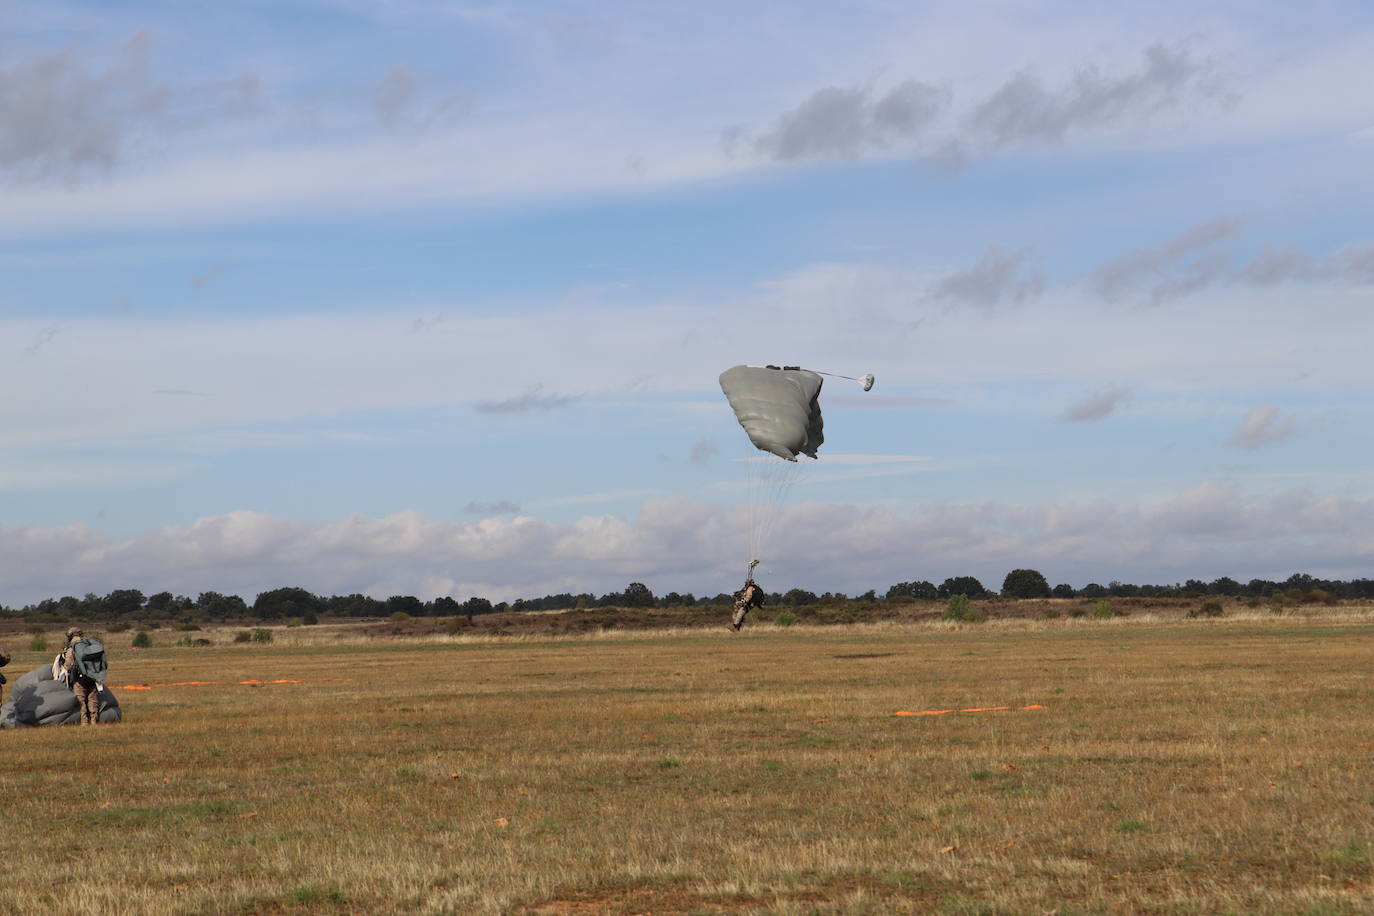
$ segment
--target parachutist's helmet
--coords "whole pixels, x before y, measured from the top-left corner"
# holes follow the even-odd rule
[[[66,638],[69,640],[76,636],[84,635],[82,629],[79,627],[69,627],[66,632]]]
[[[745,585],[748,586],[752,585],[756,585],[755,581],[751,578],[747,578],[745,581]]]

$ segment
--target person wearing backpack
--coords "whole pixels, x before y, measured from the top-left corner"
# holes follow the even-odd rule
[[[104,675],[103,647],[98,641],[86,639],[80,627],[71,627],[66,632],[68,644],[62,656],[63,666],[68,675],[70,686],[77,700],[81,713],[81,725],[97,725],[99,718],[99,695]]]
[[[11,658],[3,646],[0,646],[0,668],[8,664]],[[7,678],[0,672],[0,704],[3,704],[4,688]]]

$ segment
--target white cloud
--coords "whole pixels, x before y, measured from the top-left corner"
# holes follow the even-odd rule
[[[502,399],[478,401],[473,408],[479,412],[499,414],[552,410],[567,407],[577,402],[580,396],[572,395],[544,394],[542,383],[537,383],[528,388],[520,395]]]
[[[691,464],[703,465],[709,462],[711,458],[719,452],[719,446],[713,441],[703,439],[695,442],[689,452],[688,459]]]
[[[1214,219],[1194,226],[1162,245],[1142,248],[1118,257],[1099,267],[1091,277],[1092,286],[1106,299],[1116,299],[1133,294],[1146,286],[1149,300],[1155,304],[1208,286],[1227,275],[1230,269],[1229,253],[1217,250],[1216,245],[1236,235],[1236,226],[1228,219]]]
[[[1103,308],[1091,299],[1061,293],[1035,307],[989,316],[970,310],[912,312],[913,274],[853,266],[798,271],[750,296],[706,304],[520,308],[493,315],[445,304],[446,320],[417,335],[410,330],[411,311],[196,319],[71,318],[29,358],[0,361],[0,426],[7,449],[91,445],[109,447],[161,436],[178,448],[295,440],[308,436],[372,436],[365,430],[342,431],[349,416],[450,406],[516,404],[569,397],[537,390],[523,401],[517,392],[542,379],[557,379],[559,390],[580,392],[584,406],[603,398],[642,404],[668,395],[714,392],[720,368],[786,354],[785,362],[852,374],[871,370],[890,397],[910,397],[937,384],[951,395],[990,383],[1023,386],[1026,379],[1090,386],[1107,376],[1145,397],[1152,392],[1268,390],[1315,369],[1304,390],[1348,390],[1374,384],[1374,370],[1359,334],[1330,334],[1330,327],[1365,327],[1368,301],[1354,290],[1313,288],[1303,297],[1303,322],[1292,322],[1292,296],[1282,289],[1212,290],[1204,304],[1128,310]],[[44,321],[0,319],[0,340],[44,340]],[[863,395],[845,385],[825,390],[842,407],[881,404],[879,393]],[[173,397],[159,391],[213,392],[213,397]],[[627,391],[626,378],[643,377],[642,390]]]
[[[35,237],[166,226],[408,210],[448,204],[622,194],[752,173],[757,159],[732,159],[720,150],[719,133],[726,123],[769,124],[759,140],[765,153],[784,160],[910,154],[913,139],[931,137],[926,149],[1001,150],[1088,134],[1124,149],[1150,142],[1197,145],[1238,133],[1259,140],[1324,127],[1365,128],[1374,114],[1369,101],[1347,89],[1366,73],[1371,39],[1365,34],[1294,44],[1289,35],[1246,34],[1231,27],[1209,30],[1207,43],[1188,44],[1196,20],[1155,16],[1148,29],[1119,17],[1085,18],[1082,11],[1011,17],[940,7],[867,18],[782,15],[765,4],[754,12],[732,10],[728,29],[715,17],[636,8],[598,19],[596,54],[551,55],[552,28],[544,16],[500,15],[500,31],[523,73],[494,76],[472,95],[402,59],[378,78],[378,59],[296,54],[259,73],[261,49],[217,34],[228,47],[212,61],[148,62],[146,49],[75,56],[32,52],[0,75],[21,130],[0,134],[0,152],[26,168],[99,171],[81,187],[8,188],[0,236]],[[475,41],[470,18],[422,5],[381,22],[376,51],[394,61],[419,28],[428,42]],[[1237,80],[1242,103],[1234,112],[1218,104],[1215,80]],[[44,88],[42,63],[62,76]],[[166,30],[195,29],[171,15]],[[153,135],[142,147],[128,142],[142,132]],[[321,95],[320,83],[348,88]],[[796,99],[810,100],[778,117]],[[1167,109],[1171,119],[1147,126]]]
[[[1017,304],[1036,297],[1044,290],[1045,280],[1035,268],[1029,250],[1009,252],[993,247],[986,250],[978,262],[971,268],[951,274],[938,282],[929,294],[932,298],[947,302],[952,306],[967,305],[988,309],[994,308],[1006,300]]]
[[[1227,445],[1248,449],[1256,449],[1292,439],[1295,434],[1293,415],[1282,416],[1276,405],[1266,405],[1247,411],[1241,424],[1227,439]]]
[[[164,482],[186,476],[197,468],[191,461],[160,459],[136,459],[105,455],[97,458],[72,458],[16,459],[0,460],[0,491],[29,492],[57,489],[91,489],[157,481]]]
[[[932,461],[929,456],[871,454],[839,454],[825,453],[820,461],[821,465],[862,466],[922,463]]]
[[[1129,396],[1130,389],[1119,386],[1110,386],[1099,390],[1083,399],[1068,406],[1061,415],[1063,419],[1073,422],[1083,422],[1100,420],[1115,412]]]
[[[257,592],[293,583],[323,594],[487,595],[495,600],[565,591],[606,592],[642,580],[657,591],[713,592],[729,589],[745,547],[745,512],[673,498],[645,502],[635,518],[595,514],[562,525],[527,516],[493,517],[464,523],[432,519],[411,511],[374,519],[356,514],[315,526],[252,512],[235,512],[117,540],[84,526],[0,528],[0,591],[11,604],[126,586],[191,594],[210,589],[253,597]],[[1122,581],[1168,583],[1192,577],[1283,578],[1298,570],[1335,578],[1365,575],[1374,556],[1374,502],[1296,490],[1262,497],[1209,482],[1158,501],[1129,504],[1065,502],[1018,506],[992,502],[935,505],[911,515],[882,509],[808,503],[782,509],[762,567],[768,588],[800,587],[855,592],[903,581],[973,574],[994,587],[1010,568],[1036,567],[1054,582]]]

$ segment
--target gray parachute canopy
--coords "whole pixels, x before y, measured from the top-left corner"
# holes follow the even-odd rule
[[[81,723],[80,709],[73,693],[66,684],[53,679],[51,666],[42,666],[23,675],[13,683],[10,698],[0,709],[0,728],[7,728]],[[112,691],[106,688],[100,691],[98,720],[103,724],[122,721],[122,711]]]
[[[757,448],[793,462],[800,453],[816,459],[816,450],[824,442],[822,418],[818,398],[824,379],[815,372],[797,368],[783,369],[740,365],[727,370],[720,375],[720,384],[739,422]]]

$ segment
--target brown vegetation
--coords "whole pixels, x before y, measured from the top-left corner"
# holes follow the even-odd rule
[[[1374,889],[1374,692],[1367,682],[1374,646],[1369,607],[1311,610],[1307,618],[1230,607],[1221,619],[1185,620],[1191,602],[1150,614],[1128,605],[1129,617],[993,618],[982,624],[892,622],[857,627],[759,626],[734,635],[715,618],[708,629],[633,630],[627,624],[581,636],[548,629],[503,638],[478,630],[399,638],[375,634],[392,622],[276,629],[273,643],[233,644],[233,629],[195,633],[212,647],[167,645],[184,634],[158,631],[154,649],[131,653],[112,638],[112,683],[153,686],[121,694],[128,720],[121,726],[1,731],[6,793],[0,839],[4,913],[614,913],[1367,913]],[[897,718],[894,711],[1031,705],[1046,708]],[[47,660],[19,644],[11,675]]]

